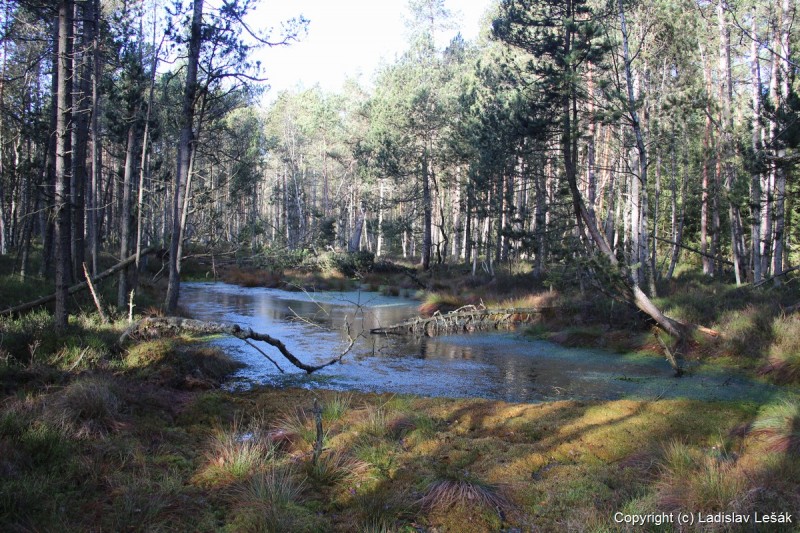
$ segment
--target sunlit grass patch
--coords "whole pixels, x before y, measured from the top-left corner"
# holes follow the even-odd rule
[[[338,421],[341,419],[350,408],[353,400],[353,395],[349,393],[338,393],[324,400],[322,408],[322,417],[323,421],[328,423]]]

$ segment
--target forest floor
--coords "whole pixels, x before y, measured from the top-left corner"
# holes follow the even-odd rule
[[[68,334],[56,337],[46,310],[0,322],[0,531],[342,531],[679,531],[679,520],[694,520],[693,530],[797,531],[800,514],[800,402],[797,397],[800,319],[786,308],[800,300],[791,282],[781,290],[710,284],[687,273],[661,288],[660,306],[677,317],[719,330],[717,339],[697,338],[684,355],[689,359],[743,369],[757,378],[779,383],[785,393],[766,402],[705,402],[681,399],[558,402],[519,404],[473,399],[444,399],[265,387],[234,393],[220,387],[238,364],[195,337],[162,338],[118,346],[117,339],[128,323],[123,316],[103,325],[84,300],[85,311],[72,317]],[[527,326],[530,334],[568,344],[658,353],[660,349],[646,320],[590,287],[569,292],[557,283],[536,286],[525,273],[473,279],[470,273],[442,267],[432,273],[372,272],[356,277],[336,275],[324,282],[337,289],[353,283],[387,292],[417,293],[426,312],[474,302],[557,306],[562,310]],[[13,303],[48,288],[0,276],[0,301]],[[323,277],[298,270],[285,277],[291,286],[317,285]],[[314,398],[321,404],[323,450],[315,456]]]

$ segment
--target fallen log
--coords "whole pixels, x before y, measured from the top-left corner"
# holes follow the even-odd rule
[[[309,374],[339,362],[352,348],[358,337],[351,338],[349,346],[340,354],[329,361],[320,365],[308,365],[304,363],[289,351],[282,341],[264,333],[256,332],[249,328],[243,328],[238,325],[202,321],[177,317],[151,317],[140,320],[129,327],[121,336],[118,341],[120,345],[133,338],[149,338],[163,335],[169,333],[175,334],[181,332],[185,332],[203,335],[229,335],[245,341],[252,340],[264,342],[274,347],[293,365]],[[275,364],[265,353],[261,353]]]
[[[516,323],[529,321],[532,315],[555,309],[554,307],[532,308],[513,308],[491,309],[473,306],[466,306],[448,313],[442,314],[437,312],[431,317],[417,317],[400,323],[385,327],[374,328],[369,331],[373,334],[422,335],[432,336],[436,335],[472,331],[483,331],[510,327]]]
[[[0,316],[4,316],[29,310],[56,300],[56,293],[25,303],[12,307],[0,310]],[[91,278],[91,282],[95,283],[112,275],[132,264],[136,261],[136,254],[130,256],[123,261],[102,272]],[[67,293],[71,295],[86,289],[90,286],[86,280],[68,288]],[[154,245],[141,251],[141,257],[150,254],[160,249]]]

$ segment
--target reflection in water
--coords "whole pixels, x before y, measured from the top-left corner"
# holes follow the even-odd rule
[[[251,383],[417,394],[431,396],[495,398],[510,401],[539,401],[555,399],[616,399],[624,396],[646,398],[683,396],[714,399],[757,397],[774,394],[776,389],[729,376],[700,375],[675,380],[666,362],[659,360],[640,360],[599,350],[569,349],[544,341],[526,339],[514,333],[483,333],[424,338],[369,334],[369,330],[402,321],[416,314],[416,301],[362,292],[328,292],[311,294],[262,288],[246,288],[218,283],[184,283],[181,288],[181,305],[200,320],[231,322],[267,333],[282,340],[290,351],[306,362],[319,364],[342,352],[349,343],[348,333],[355,336],[365,332],[341,364],[332,366],[309,376],[275,357],[287,373],[281,374],[257,352],[237,339],[225,338],[214,342],[247,365],[236,377],[235,386],[246,386]]]

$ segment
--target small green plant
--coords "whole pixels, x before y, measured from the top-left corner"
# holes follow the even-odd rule
[[[398,465],[396,444],[383,441],[373,444],[366,443],[357,447],[355,452],[357,457],[367,463],[372,465],[380,476],[387,479],[391,479],[394,475]]]

